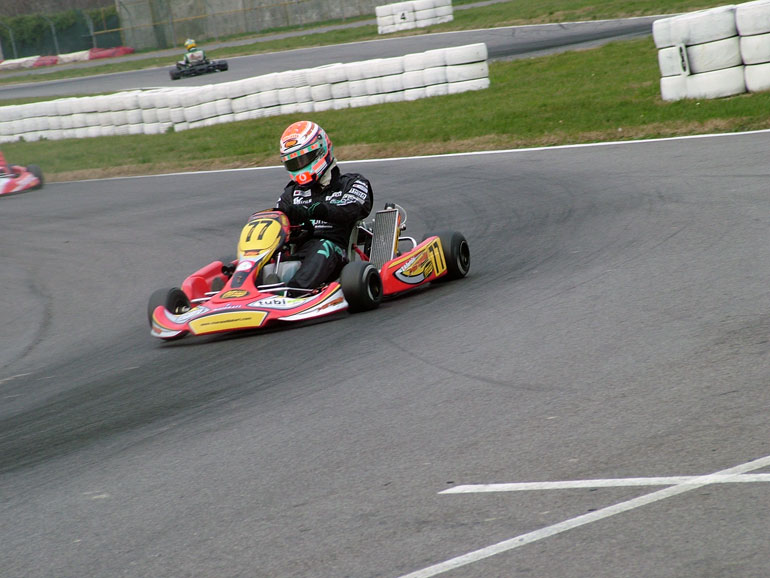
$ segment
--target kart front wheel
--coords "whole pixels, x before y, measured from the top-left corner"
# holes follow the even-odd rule
[[[180,288],[158,289],[151,296],[148,303],[148,321],[152,327],[152,316],[155,309],[160,305],[164,306],[169,312],[177,315],[186,312],[191,308],[191,304],[187,295]]]
[[[447,268],[447,274],[436,281],[440,281],[459,279],[466,276],[469,271],[470,265],[470,252],[468,243],[462,233],[454,231],[443,232],[438,234],[442,246]]]
[[[44,178],[43,173],[39,166],[35,165],[27,165],[27,171],[35,176],[39,180],[39,184],[32,188],[36,189],[41,189],[44,184]]]
[[[177,69],[173,69],[169,70],[169,73],[171,80],[177,80],[181,78],[181,71]]]
[[[382,281],[378,270],[371,263],[364,261],[349,262],[343,269],[340,278],[340,284],[345,298],[348,303],[350,312],[360,312],[374,309],[378,307],[382,299],[383,289]]]

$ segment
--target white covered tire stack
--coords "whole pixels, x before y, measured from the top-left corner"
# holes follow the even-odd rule
[[[170,130],[179,131],[222,123],[279,115],[292,115],[403,101],[489,88],[488,50],[484,43],[434,50],[402,56],[357,62],[331,64],[315,68],[274,73],[241,80],[197,87],[178,87],[119,93],[0,107],[0,142],[47,140],[135,134],[161,134]]]
[[[377,6],[375,10],[378,29],[378,34],[387,34],[400,31],[435,25],[453,20],[453,10],[451,0],[414,0],[403,2],[399,2]]]
[[[661,76],[661,95],[664,100],[671,101],[686,98],[719,98],[746,92],[744,70],[735,18],[736,6],[730,5],[658,20],[653,23],[653,36],[658,52],[658,59]]]
[[[745,65],[745,78],[747,90],[751,92],[764,91],[770,89],[770,0],[760,0],[743,4],[736,6],[736,25],[740,38],[740,43],[742,58]]]

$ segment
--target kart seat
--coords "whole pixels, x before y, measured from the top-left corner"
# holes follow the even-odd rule
[[[301,264],[301,261],[297,260],[283,260],[278,264],[277,271],[275,263],[269,263],[264,266],[263,271],[263,279],[267,280],[272,275],[276,275],[278,279],[278,282],[286,283],[295,275]]]
[[[199,64],[204,62],[204,57],[203,52],[199,51],[195,51],[188,54],[189,61],[192,65]]]
[[[355,223],[350,235],[346,249],[347,262],[351,262],[360,258],[355,250],[355,246],[360,246],[365,244],[365,234],[362,233],[363,220],[360,220]]]

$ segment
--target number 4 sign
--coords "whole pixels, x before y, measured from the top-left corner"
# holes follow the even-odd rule
[[[415,16],[413,7],[411,5],[400,10],[396,14],[396,23],[399,24],[407,23],[411,22],[415,22]]]

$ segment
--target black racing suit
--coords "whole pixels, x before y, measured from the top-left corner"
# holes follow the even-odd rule
[[[324,220],[313,220],[314,230],[312,237],[301,244],[295,253],[295,257],[302,260],[302,265],[292,279],[287,282],[288,287],[311,289],[333,280],[339,275],[347,260],[346,252],[349,239],[356,222],[368,217],[373,205],[373,192],[370,182],[360,174],[354,173],[341,174],[339,168],[335,166],[331,170],[331,181],[327,187],[323,188],[317,183],[308,189],[300,188],[293,180],[288,184],[279,198],[275,208],[291,215],[291,206],[302,206],[306,207],[319,202],[325,205],[328,215]],[[302,223],[291,223],[296,226]]]

